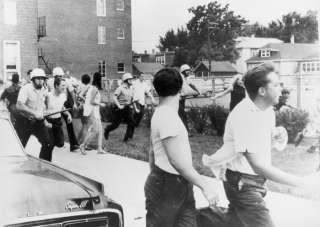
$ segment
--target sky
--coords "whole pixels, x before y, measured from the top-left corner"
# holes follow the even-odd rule
[[[132,44],[134,52],[143,53],[146,49],[149,53],[153,49],[157,50],[156,46],[159,44],[159,37],[164,35],[166,31],[172,28],[175,30],[179,27],[184,26],[190,19],[192,15],[188,13],[188,9],[200,5],[207,5],[211,0],[131,0],[132,10]],[[282,15],[295,11],[303,15],[309,10],[320,10],[320,0],[217,0],[222,5],[229,4],[229,9],[248,20],[251,23],[257,22],[266,25],[273,20],[281,19]]]

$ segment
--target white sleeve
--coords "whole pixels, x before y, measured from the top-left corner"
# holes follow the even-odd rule
[[[179,127],[179,120],[181,121],[180,119],[175,116],[169,115],[165,114],[167,115],[163,115],[161,119],[159,119],[159,122],[157,122],[159,134],[161,140],[171,137],[175,137],[175,136],[179,135],[180,128]]]
[[[21,103],[25,104],[27,100],[28,92],[27,86],[25,86],[21,87],[21,88],[18,95],[17,102],[21,102]]]

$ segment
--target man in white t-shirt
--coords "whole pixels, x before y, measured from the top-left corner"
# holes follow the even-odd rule
[[[154,76],[153,85],[159,96],[159,104],[154,113],[151,122],[151,145],[149,155],[149,160],[151,171],[146,181],[145,186],[146,208],[147,212],[146,217],[146,227],[152,227],[176,226],[179,227],[193,227],[197,226],[195,204],[192,185],[195,185],[202,189],[204,195],[211,205],[216,204],[217,196],[214,189],[207,183],[206,179],[195,170],[192,164],[192,155],[188,137],[188,133],[183,123],[178,114],[179,100],[179,92],[182,86],[182,79],[178,71],[172,68],[163,68]]]
[[[66,82],[64,79],[60,78],[55,78],[54,81],[54,88],[53,90],[49,92],[47,100],[47,112],[48,114],[61,111],[65,109],[64,105],[67,99],[67,96],[65,91],[66,87]],[[67,111],[65,111],[65,112],[52,115],[47,118],[47,121],[52,124],[52,127],[50,131],[53,140],[53,144],[58,147],[63,147],[64,145],[64,135],[62,127],[62,119],[61,115],[65,115],[66,119],[69,124],[72,120],[71,114]]]
[[[210,162],[214,167],[214,163],[221,163],[226,160],[227,171],[226,172],[224,186],[227,197],[229,201],[229,213],[233,221],[229,226],[264,227],[272,227],[274,225],[264,201],[264,197],[267,192],[265,185],[266,179],[291,186],[298,186],[310,189],[314,186],[309,178],[302,178],[283,172],[272,165],[271,156],[272,134],[275,128],[275,115],[273,107],[278,102],[281,89],[279,78],[275,71],[273,65],[265,63],[254,68],[248,71],[244,77],[244,84],[249,97],[242,100],[233,110],[229,115],[226,123],[223,141],[224,141],[223,147],[210,157]]]
[[[47,82],[48,87],[49,91],[53,91],[54,89],[54,79],[57,78],[63,78],[65,81],[65,87],[66,85],[65,93],[67,98],[64,104],[64,107],[72,110],[68,111],[71,116],[73,116],[73,110],[77,108],[75,98],[75,90],[73,85],[71,82],[70,76],[65,74],[63,69],[60,67],[55,67],[52,72],[54,78],[50,78]],[[77,137],[76,137],[74,129],[72,119],[70,122],[68,119],[67,115],[62,115],[62,116],[66,124],[67,132],[69,140],[70,146],[70,152],[74,152],[79,151],[79,145]]]
[[[146,96],[150,97],[152,104],[156,104],[155,100],[151,92],[151,88],[150,87],[144,80],[142,75],[138,75],[136,80],[132,82],[134,83],[132,84],[133,92],[133,102],[136,108],[134,116],[135,123],[135,127],[139,127],[138,126],[142,119],[143,118],[146,101]]]

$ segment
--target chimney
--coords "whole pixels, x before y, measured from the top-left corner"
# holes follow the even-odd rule
[[[146,51],[145,49],[144,54],[147,54],[147,50]]]
[[[291,34],[290,41],[291,44],[294,44],[295,42],[294,34]]]

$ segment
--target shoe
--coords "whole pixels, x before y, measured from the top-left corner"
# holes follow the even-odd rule
[[[78,152],[80,148],[79,145],[74,145],[70,146],[70,152]]]
[[[100,150],[99,151],[98,149],[97,154],[107,154],[108,152],[102,149]]]
[[[109,132],[105,130],[104,133],[104,137],[107,141],[109,137]]]
[[[85,149],[85,147],[83,143],[81,146],[80,144],[80,150],[82,155],[86,155],[87,153]]]

